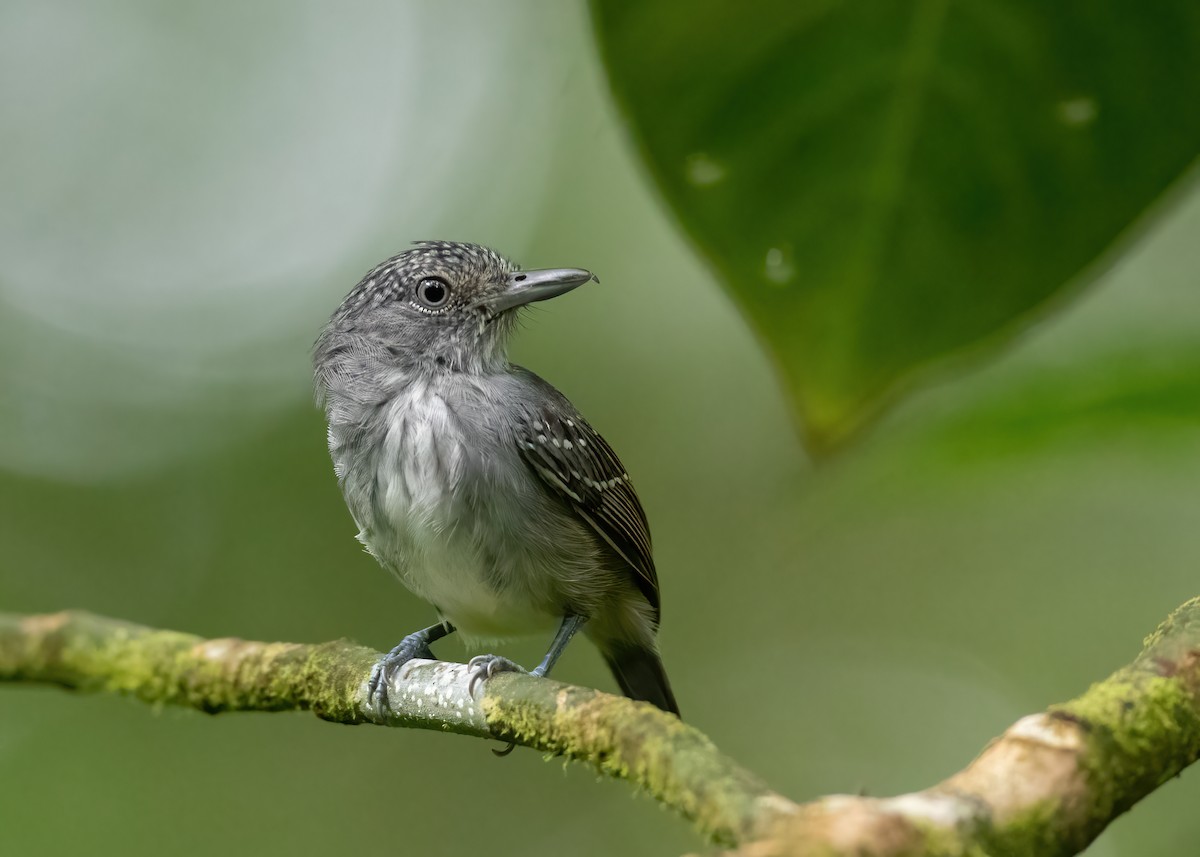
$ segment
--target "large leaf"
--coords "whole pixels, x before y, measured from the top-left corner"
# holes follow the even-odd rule
[[[593,0],[594,21],[608,75],[647,162],[667,201],[768,345],[783,372],[814,450],[830,449],[865,424],[896,391],[938,361],[982,343],[1000,343],[1068,287],[1086,281],[1101,254],[1189,166],[1200,147],[1200,2],[1183,0],[1085,2],[1081,0],[926,0],[723,2],[719,0]]]

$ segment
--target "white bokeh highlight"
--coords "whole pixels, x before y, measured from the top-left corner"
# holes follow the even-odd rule
[[[364,271],[416,238],[445,237],[493,242],[516,254],[535,224],[560,132],[563,79],[585,43],[580,10],[523,4],[357,3],[353,9],[312,2],[254,4],[252,8],[121,2],[54,4],[18,3],[0,7],[0,133],[5,141],[0,180],[0,468],[64,479],[105,480],[220,443],[309,396],[307,349],[324,317]]]

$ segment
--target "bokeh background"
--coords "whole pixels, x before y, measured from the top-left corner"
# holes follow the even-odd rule
[[[884,794],[924,787],[961,766],[1016,717],[1075,694],[1136,654],[1141,638],[1175,605],[1199,592],[1200,408],[1200,196],[1184,188],[1108,275],[1003,351],[909,399],[855,446],[818,468],[807,461],[767,357],[655,195],[611,102],[582,5],[541,2],[167,4],[121,0],[57,4],[12,0],[0,13],[0,610],[30,612],[74,607],[206,635],[309,641],[345,636],[384,649],[432,616],[358,548],[326,455],[322,417],[311,405],[308,348],[323,320],[364,271],[416,238],[447,238],[490,243],[528,266],[588,266],[604,281],[532,311],[513,355],[566,391],[623,455],[651,518],[664,594],[662,648],[686,718],[782,792],[800,799],[837,791]],[[498,762],[480,741],[413,731],[338,728],[305,715],[203,715],[40,688],[0,690],[0,854],[327,853],[673,854],[697,847],[688,826],[625,787],[526,751]],[[1195,774],[1184,774],[1114,825],[1088,853],[1107,856],[1187,854],[1200,836]],[[584,643],[566,653],[558,677],[611,690],[600,658]],[[526,640],[504,650],[530,663],[546,641]],[[443,657],[469,654],[448,641]]]

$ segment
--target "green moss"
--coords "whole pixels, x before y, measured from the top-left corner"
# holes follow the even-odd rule
[[[1068,845],[1063,842],[1062,808],[1059,801],[1045,801],[1034,805],[1006,820],[1001,826],[981,825],[971,838],[970,849],[963,853],[972,857],[1048,857],[1059,854],[1066,855],[1077,853],[1082,846]]]
[[[1159,785],[1174,776],[1200,754],[1200,720],[1191,690],[1179,676],[1168,678],[1130,669],[1092,687],[1081,699],[1051,709],[1052,713],[1078,720],[1086,731],[1089,748],[1082,758],[1092,795],[1089,811],[1098,826],[1128,808]]]
[[[756,779],[719,753],[704,734],[651,706],[581,688],[569,688],[549,682],[520,696],[502,684],[491,685],[482,705],[490,728],[500,737],[511,737],[536,747],[587,764],[603,774],[623,779],[663,804],[676,810],[716,842],[731,844],[744,840],[751,830],[766,822],[760,799],[774,794]]]
[[[1170,616],[1160,624],[1158,628],[1145,639],[1143,644],[1144,652],[1156,651],[1177,641],[1181,640],[1194,642],[1200,638],[1200,596],[1188,601],[1172,612]]]

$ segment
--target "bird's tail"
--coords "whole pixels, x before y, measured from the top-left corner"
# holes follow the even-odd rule
[[[657,652],[643,646],[626,644],[614,647],[604,652],[604,657],[623,693],[632,699],[646,701],[667,712],[680,716],[680,712],[674,696],[661,659]]]

